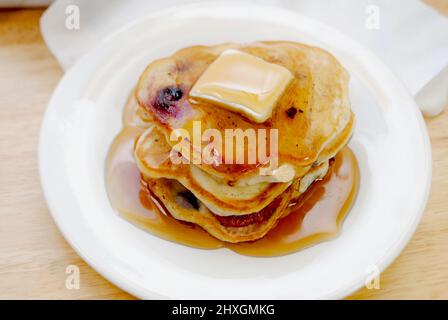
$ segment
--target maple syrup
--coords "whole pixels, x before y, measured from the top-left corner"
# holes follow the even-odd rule
[[[253,256],[276,256],[291,253],[312,245],[335,237],[340,231],[344,219],[353,204],[359,185],[359,173],[357,161],[351,150],[347,146],[337,154],[333,161],[325,178],[315,182],[308,189],[295,203],[291,203],[288,209],[290,213],[285,217],[279,220],[277,226],[272,229],[262,238],[256,241],[234,244],[221,241],[213,237],[200,227],[174,219],[164,210],[164,206],[141,186],[140,174],[133,157],[133,149],[136,138],[145,130],[125,123],[129,117],[124,116],[125,124],[124,128],[114,141],[110,149],[106,162],[105,180],[107,192],[113,207],[126,219],[143,229],[161,238],[192,247],[206,249],[213,249],[225,247],[241,254]]]

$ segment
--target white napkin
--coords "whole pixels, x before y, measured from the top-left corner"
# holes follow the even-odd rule
[[[417,101],[425,115],[436,115],[447,105],[448,95],[448,18],[440,14],[427,5],[418,0],[257,0],[245,0],[249,2],[278,6],[296,11],[321,21],[342,31],[374,51],[404,83],[412,94],[416,95]],[[102,39],[128,22],[152,12],[172,6],[201,1],[199,0],[126,0],[56,0],[44,14],[41,21],[41,30],[46,43],[64,69],[68,69],[82,55],[87,52]],[[80,13],[80,28],[75,30],[66,29],[65,23],[67,15],[66,11],[69,5],[77,5]]]

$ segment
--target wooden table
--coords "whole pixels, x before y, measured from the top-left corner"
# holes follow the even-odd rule
[[[42,195],[37,168],[37,141],[42,116],[52,92],[63,73],[43,42],[39,32],[39,20],[42,10],[9,10],[0,12],[0,229],[0,298],[87,299],[129,299],[133,297],[111,284],[87,265],[69,246],[53,222]],[[426,120],[431,138],[433,155],[433,184],[428,206],[416,233],[406,248],[396,260],[381,276],[381,290],[363,289],[349,297],[355,299],[386,299],[401,298],[448,299],[448,111],[438,117]],[[79,290],[68,290],[65,286],[67,265],[77,265],[80,269],[81,281]]]

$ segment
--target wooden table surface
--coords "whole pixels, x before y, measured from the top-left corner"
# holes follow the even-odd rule
[[[38,25],[42,10],[0,10],[0,227],[0,298],[85,299],[132,299],[133,297],[111,284],[86,264],[72,249],[64,239],[53,221],[46,205],[41,191],[37,167],[37,146],[40,123],[48,101],[63,72],[43,42]],[[363,289],[349,297],[355,299],[392,299],[397,298],[448,299],[448,111],[437,117],[426,121],[432,142],[433,160],[433,183],[428,205],[417,231],[403,252],[381,276],[381,288],[377,290]],[[80,269],[80,290],[66,290],[67,265],[77,265]]]

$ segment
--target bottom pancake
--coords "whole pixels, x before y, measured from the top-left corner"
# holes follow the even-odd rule
[[[278,220],[288,214],[288,205],[308,188],[315,180],[323,178],[328,171],[328,163],[315,168],[301,180],[297,180],[291,186],[264,208],[257,212],[241,216],[221,216],[217,215],[212,212],[186,188],[176,180],[163,178],[157,179],[147,178],[142,178],[142,182],[147,188],[159,201],[160,206],[175,219],[195,224],[201,227],[213,236],[223,241],[234,243],[240,242],[253,241],[261,238],[277,224]]]
[[[266,217],[263,222],[254,223],[238,227],[222,225],[220,221],[205,205],[195,198],[191,200],[193,195],[182,185],[175,180],[169,179],[145,179],[148,188],[163,205],[168,213],[175,219],[196,224],[204,229],[213,236],[223,241],[235,243],[240,242],[257,240],[265,235],[276,223],[289,203],[291,198],[291,188],[289,188],[280,196],[276,198],[273,202],[276,206],[269,205],[259,212]],[[220,217],[224,219],[229,217]]]

